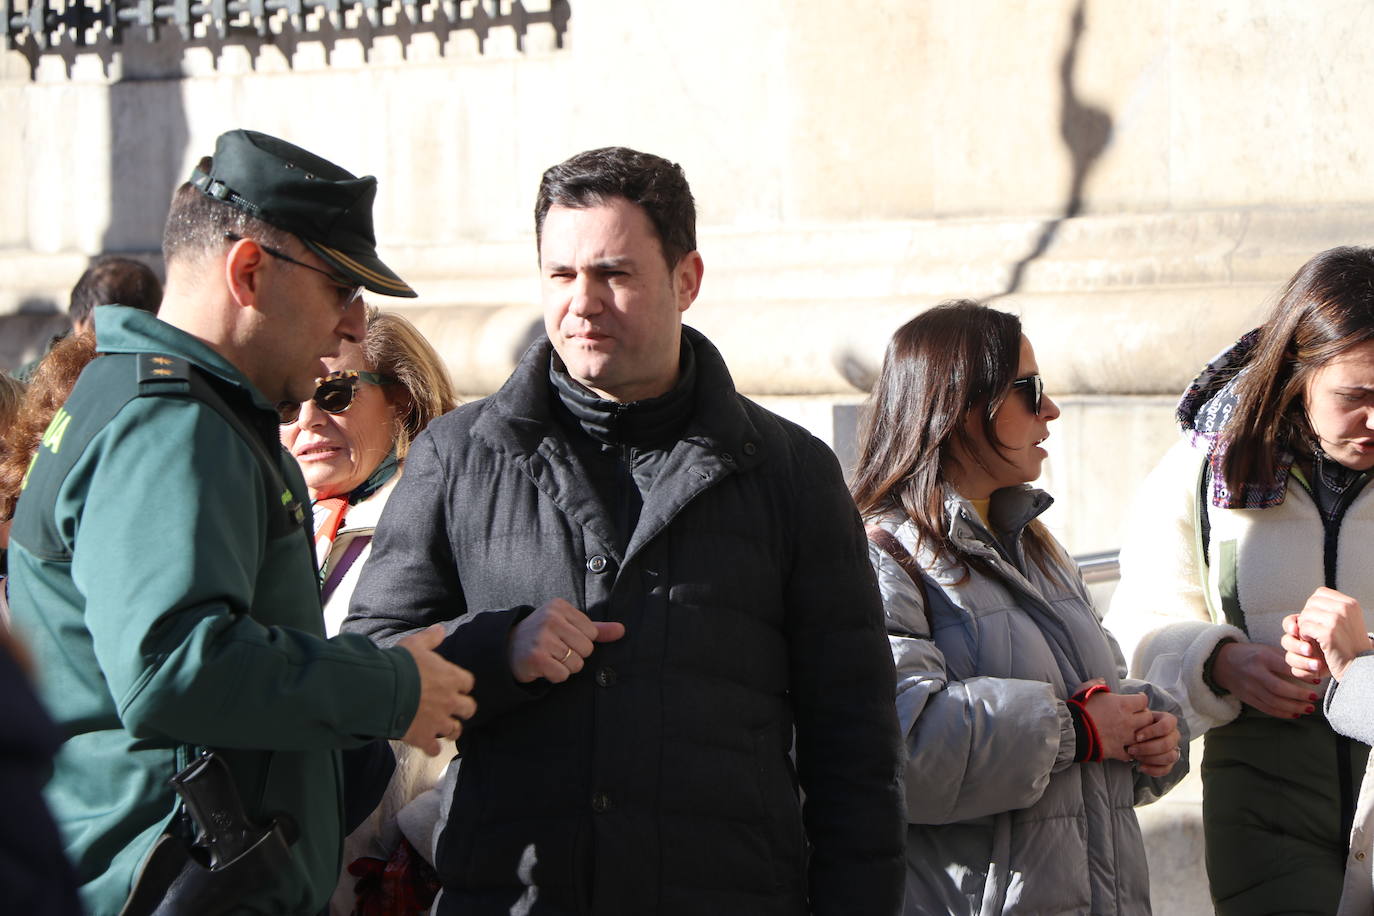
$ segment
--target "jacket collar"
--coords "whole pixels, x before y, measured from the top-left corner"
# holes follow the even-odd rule
[[[697,374],[695,400],[683,439],[694,440],[705,449],[729,456],[728,463],[741,470],[759,464],[765,459],[763,438],[745,412],[723,358],[706,337],[694,329],[684,326],[681,331],[693,350]],[[553,346],[545,337],[530,346],[505,384],[491,397],[495,417],[484,416],[474,427],[489,443],[513,454],[538,454],[556,432],[552,401],[557,396],[547,378]]]
[[[989,505],[989,521],[1006,543],[1018,542],[1027,525],[1050,507],[1055,500],[1045,491],[1024,485],[999,489],[993,493]],[[970,502],[951,487],[946,486],[944,494],[945,507],[950,520],[948,535],[952,543],[961,549],[984,556],[995,553],[998,536],[985,525]]]
[[[550,354],[549,378],[563,410],[596,442],[609,446],[652,447],[676,440],[694,407],[696,376],[694,350],[685,338],[681,344],[681,373],[676,385],[662,396],[629,403],[620,403],[602,398],[573,379],[556,353]]]
[[[997,536],[985,526],[971,502],[947,485],[943,495],[945,508],[949,519],[947,534],[952,544],[960,551],[998,563],[1004,562]],[[1053,498],[1042,490],[1023,485],[998,490],[993,493],[989,506],[990,522],[1000,531],[1004,532],[1003,539],[1008,543],[1017,543],[1027,525],[1053,505]],[[889,530],[899,534],[922,566],[932,571],[939,581],[952,581],[962,577],[964,569],[962,562],[945,557],[938,557],[925,545],[918,545],[915,525],[900,510],[893,510],[874,519]]]
[[[767,441],[747,414],[720,353],[701,332],[684,326],[681,332],[693,350],[697,374],[694,403],[680,439],[669,446],[659,479],[667,485],[654,487],[645,502],[638,525],[625,551],[626,558],[659,533],[693,497],[729,476],[751,470],[767,461]],[[557,395],[548,378],[552,345],[545,337],[529,347],[506,383],[491,397],[490,406],[473,424],[472,435],[515,463],[560,509],[598,537],[612,554],[616,554],[614,528],[593,488],[585,484],[589,476],[553,413]]]
[[[237,368],[203,341],[165,322],[148,312],[125,306],[109,305],[95,308],[94,316],[98,353],[162,353],[184,359],[217,378],[243,391],[256,407],[276,414],[275,408]]]

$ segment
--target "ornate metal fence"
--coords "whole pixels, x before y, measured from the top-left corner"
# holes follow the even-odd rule
[[[174,30],[172,37],[188,45],[223,45],[239,40],[277,41],[328,40],[358,36],[367,44],[378,35],[444,34],[464,30],[473,32],[482,51],[492,29],[513,28],[518,49],[522,51],[530,25],[550,24],[560,48],[571,13],[569,0],[547,0],[542,9],[529,10],[520,0],[204,0],[61,0],[0,0],[0,19],[4,25],[4,48],[25,54],[33,70],[42,54],[58,53],[70,60],[73,54],[117,46],[130,30],[140,30],[149,43],[165,39],[167,30]]]

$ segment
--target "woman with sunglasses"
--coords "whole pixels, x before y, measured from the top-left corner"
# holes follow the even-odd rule
[[[297,460],[313,501],[315,535],[327,632],[335,636],[347,612],[350,597],[365,565],[377,521],[403,469],[410,442],[433,420],[457,404],[453,386],[437,352],[407,319],[368,306],[366,336],[361,344],[344,343],[339,356],[325,361],[326,369],[310,402],[282,405],[281,443]],[[421,793],[433,787],[452,755],[451,741],[437,758],[427,758],[393,741],[397,767],[378,809],[346,839],[343,862],[348,866],[364,857],[383,860],[414,855],[414,850],[401,842],[396,822],[398,812]],[[357,877],[346,869],[331,901],[331,913],[346,916],[357,908]],[[379,876],[360,887],[380,895],[380,861],[369,869]]]
[[[1336,913],[1346,867],[1369,873],[1365,850],[1346,848],[1369,748],[1334,732],[1322,713],[1322,674],[1294,675],[1281,648],[1284,617],[1334,601],[1374,602],[1374,487],[1367,486],[1374,469],[1374,248],[1336,248],[1315,255],[1289,281],[1266,321],[1207,366],[1186,392],[1176,413],[1184,435],[1152,471],[1139,492],[1121,555],[1122,575],[1107,622],[1131,653],[1133,671],[1161,679],[1182,702],[1193,734],[1207,733],[1202,771],[1206,864],[1212,900],[1219,914]]]
[[[410,442],[430,421],[456,406],[455,391],[439,356],[414,326],[401,316],[367,307],[367,333],[362,344],[344,343],[339,357],[325,361],[327,370],[310,401],[282,406],[281,442],[300,466],[314,505],[317,556],[320,566],[327,632],[334,636],[347,613],[349,599],[370,548],[375,524],[400,474]]]
[[[1033,350],[1016,317],[963,300],[929,309],[899,329],[891,340],[862,422],[853,492],[866,522],[897,672],[897,709],[908,751],[904,777],[908,827],[905,914],[1149,913],[1149,885],[1144,848],[1132,805],[1158,797],[1187,771],[1171,698],[1146,683],[1124,679],[1117,646],[1101,625],[1074,562],[1036,518],[1053,502],[1048,495],[1026,485],[1040,476],[1045,440],[1060,410],[1043,391]]]

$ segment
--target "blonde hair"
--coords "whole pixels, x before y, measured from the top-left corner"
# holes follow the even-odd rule
[[[398,314],[382,312],[370,304],[367,309],[367,329],[363,344],[364,359],[371,370],[393,378],[398,382],[383,389],[398,417],[393,442],[397,458],[404,458],[412,441],[431,421],[455,407],[458,403],[455,389],[442,360],[433,347],[412,323]]]

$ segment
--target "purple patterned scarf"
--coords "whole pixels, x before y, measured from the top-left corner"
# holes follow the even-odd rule
[[[1212,504],[1218,508],[1239,509],[1264,509],[1281,504],[1285,498],[1290,469],[1295,457],[1290,450],[1282,449],[1276,457],[1274,479],[1246,482],[1233,491],[1229,488],[1221,471],[1228,446],[1221,434],[1237,405],[1236,384],[1247,364],[1260,337],[1260,328],[1255,328],[1208,363],[1182,396],[1176,411],[1176,417],[1192,445],[1206,451],[1210,470]]]

